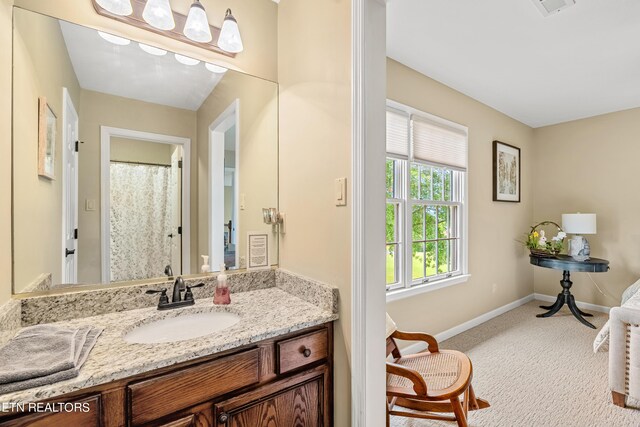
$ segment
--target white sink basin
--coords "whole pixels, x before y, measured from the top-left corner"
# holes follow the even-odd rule
[[[160,343],[177,342],[205,336],[230,327],[234,325],[240,321],[240,317],[236,314],[225,312],[202,312],[198,313],[188,313],[180,314],[174,317],[165,318],[150,322],[136,327],[124,335],[124,340],[129,343],[149,344]]]

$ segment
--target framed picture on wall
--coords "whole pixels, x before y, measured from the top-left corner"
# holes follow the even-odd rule
[[[519,148],[499,141],[493,141],[493,201],[516,202],[520,202],[521,198],[520,194],[521,188],[521,157]]]
[[[45,97],[39,97],[38,140],[38,175],[51,180],[55,179],[55,161],[56,127],[56,115],[48,104]]]

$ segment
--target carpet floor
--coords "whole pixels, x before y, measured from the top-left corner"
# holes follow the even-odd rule
[[[640,409],[622,408],[612,405],[608,382],[608,353],[593,353],[592,344],[597,332],[579,323],[565,307],[551,318],[536,318],[535,314],[545,312],[537,306],[546,303],[533,301],[441,343],[441,348],[460,350],[471,358],[474,368],[473,384],[477,396],[489,401],[491,407],[483,410],[470,412],[468,421],[471,427],[573,427],[640,427]],[[456,422],[448,422],[392,417],[391,427],[427,427],[456,426]],[[589,319],[599,330],[609,317],[605,314],[593,312],[594,317]]]

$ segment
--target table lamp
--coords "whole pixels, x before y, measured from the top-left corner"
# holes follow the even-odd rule
[[[573,214],[562,214],[562,227],[565,232],[573,235],[569,243],[569,254],[577,261],[585,261],[590,259],[590,246],[587,240],[583,235],[586,234],[596,234],[597,229],[596,224],[596,214],[590,213],[575,213]]]

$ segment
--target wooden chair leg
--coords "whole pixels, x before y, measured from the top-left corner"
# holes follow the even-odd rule
[[[458,397],[450,399],[453,410],[458,426],[459,427],[468,427],[467,421],[465,416],[464,411]]]
[[[472,410],[476,410],[479,409],[478,403],[473,388],[473,387],[470,383],[468,390],[468,394],[470,402],[470,406]]]
[[[463,402],[463,407],[465,418],[468,418],[470,392],[470,386],[465,390]]]
[[[625,398],[626,397],[624,394],[614,391],[612,391],[612,398],[614,405],[624,408],[626,407]]]

